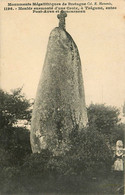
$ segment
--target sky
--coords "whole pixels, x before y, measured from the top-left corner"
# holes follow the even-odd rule
[[[119,107],[124,104],[125,98],[125,12],[123,8],[125,7],[125,0],[111,0],[112,3],[117,6],[117,10],[103,11],[89,11],[84,14],[73,14],[69,13],[66,19],[66,29],[70,34],[77,45],[79,51],[82,64],[82,70],[84,82],[86,104],[89,105],[91,102],[96,103],[103,103],[114,106]],[[27,98],[35,98],[36,92],[42,69],[46,52],[49,35],[52,29],[58,25],[57,14],[34,14],[30,11],[2,11],[7,2],[6,0],[1,3],[0,37],[1,41],[0,55],[1,59],[0,65],[1,71],[1,79],[0,77],[1,88],[7,91],[23,86],[23,91],[26,95]],[[12,3],[12,0],[8,1]],[[85,2],[86,0],[80,1]],[[33,2],[29,0],[28,2]]]

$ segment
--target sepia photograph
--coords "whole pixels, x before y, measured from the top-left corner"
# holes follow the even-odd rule
[[[0,195],[112,195],[125,194],[125,176],[124,172],[125,168],[125,9],[125,0],[95,0],[80,0],[76,1],[72,0],[66,1],[57,0],[47,1],[42,0],[38,1],[34,0],[2,0],[0,3]]]

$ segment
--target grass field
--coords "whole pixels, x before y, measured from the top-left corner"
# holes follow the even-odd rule
[[[115,195],[124,194],[123,189],[123,173],[115,173],[111,172],[108,176],[96,177],[89,179],[86,178],[82,176],[62,177],[54,178],[50,178],[42,181],[41,178],[30,178],[26,180],[20,180],[16,183],[14,184],[15,188],[13,193],[9,193],[9,187],[7,192],[5,194],[16,195]],[[16,186],[18,190],[17,192],[16,190]],[[1,193],[1,195],[2,195],[5,193]]]

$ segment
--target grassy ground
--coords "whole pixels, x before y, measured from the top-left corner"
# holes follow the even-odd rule
[[[16,181],[13,187],[14,190],[9,193],[9,189],[11,189],[7,186],[6,186],[8,189],[8,193],[6,190],[6,193],[1,193],[1,195],[5,194],[16,195],[115,195],[124,194],[123,191],[123,174],[119,173],[112,173],[105,177],[99,177],[95,178],[95,177],[90,179],[84,178],[80,176],[67,177],[53,178],[49,178],[49,180],[43,180],[42,182],[41,178],[33,178],[35,179],[30,178],[26,180],[22,180]]]

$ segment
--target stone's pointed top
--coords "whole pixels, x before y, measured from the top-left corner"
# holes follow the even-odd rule
[[[67,13],[65,11],[61,10],[60,12],[61,13],[57,15],[57,17],[59,20],[59,27],[63,29],[65,29],[65,17],[67,17]]]

